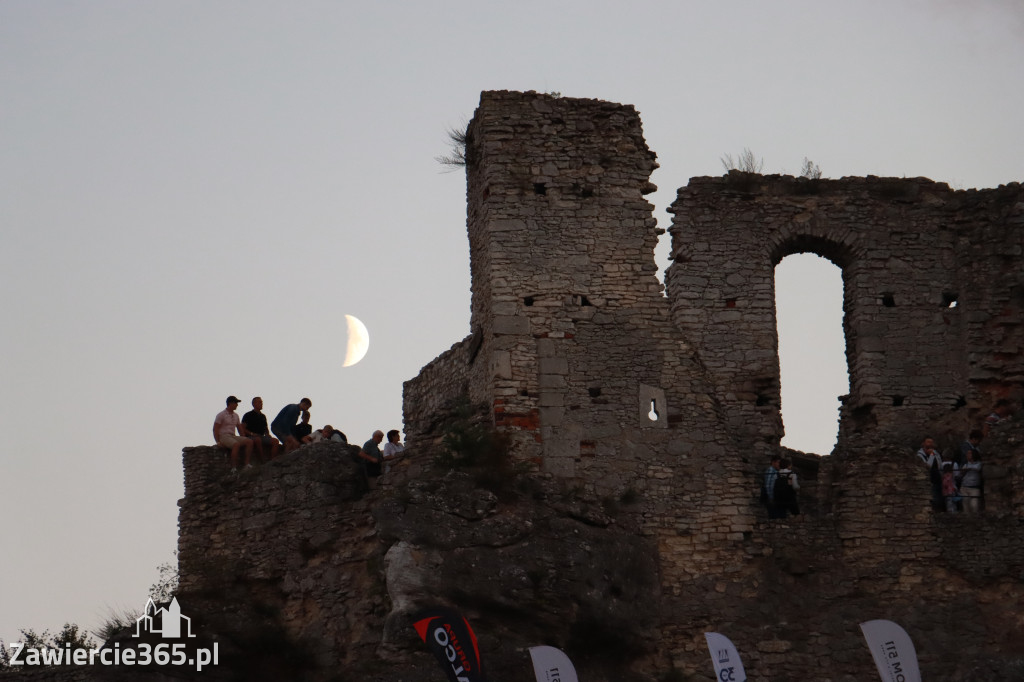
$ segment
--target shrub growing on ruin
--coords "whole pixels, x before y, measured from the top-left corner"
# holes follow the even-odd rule
[[[435,157],[435,160],[449,171],[467,166],[466,154],[468,138],[467,134],[468,124],[464,124],[461,128],[448,128],[447,135],[449,139],[449,153]]]
[[[764,165],[763,158],[759,160],[749,148],[745,148],[735,159],[731,154],[726,154],[719,159],[726,171],[737,170],[744,173],[761,174]]]
[[[816,180],[822,178],[822,172],[820,167],[815,163],[806,157],[804,157],[801,169],[800,177],[806,178],[812,180]]]
[[[476,484],[497,494],[508,492],[516,474],[511,458],[511,443],[508,435],[495,430],[481,418],[480,411],[472,406],[467,397],[461,397],[452,408],[450,417],[444,428],[442,442],[442,452],[435,457],[435,464],[443,468],[468,470],[473,476]]]

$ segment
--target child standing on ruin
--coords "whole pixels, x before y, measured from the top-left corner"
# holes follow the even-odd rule
[[[945,510],[950,513],[956,513],[958,504],[960,500],[959,490],[957,489],[952,461],[943,463],[942,478],[942,492],[945,503]]]

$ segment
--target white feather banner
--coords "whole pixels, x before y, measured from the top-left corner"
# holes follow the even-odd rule
[[[918,660],[912,640],[903,628],[894,622],[886,620],[872,620],[860,624],[863,635],[868,645],[880,676],[883,682],[921,682]]]
[[[574,666],[564,652],[556,648],[548,646],[537,646],[529,649],[537,682],[577,682],[577,676]]]
[[[712,659],[717,679],[721,682],[746,682],[746,674],[741,660],[737,650],[733,644],[727,637],[715,632],[706,632],[705,636]]]

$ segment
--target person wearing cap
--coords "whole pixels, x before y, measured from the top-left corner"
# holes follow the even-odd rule
[[[213,427],[213,432],[216,443],[229,451],[232,470],[237,470],[239,451],[244,449],[245,455],[245,467],[251,467],[252,440],[241,435],[240,419],[236,412],[236,408],[240,402],[238,398],[232,395],[226,399],[226,408],[217,414]]]

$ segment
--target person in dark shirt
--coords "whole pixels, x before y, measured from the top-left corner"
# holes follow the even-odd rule
[[[954,462],[961,468],[967,463],[967,452],[973,452],[976,459],[980,459],[981,452],[980,443],[983,438],[983,432],[979,429],[975,429],[970,432],[968,438],[961,444],[959,454]]]
[[[382,471],[383,454],[380,449],[379,444],[384,440],[384,433],[378,429],[372,435],[371,439],[365,442],[358,454],[361,460],[366,474],[369,479],[374,479],[380,475]]]
[[[304,444],[309,443],[313,441],[312,434],[313,429],[309,422],[310,422],[310,413],[305,410],[302,412],[301,423],[293,427],[292,434],[299,443]]]
[[[241,422],[246,435],[252,439],[255,444],[259,462],[274,458],[277,454],[280,443],[270,435],[269,429],[266,417],[262,412],[263,403],[262,398],[257,396],[252,399],[253,410],[246,413],[242,418]]]
[[[292,434],[293,429],[296,425],[302,412],[308,411],[311,406],[311,399],[303,398],[299,403],[286,405],[278,414],[271,423],[271,430],[284,446],[285,454],[299,447],[299,443]]]

